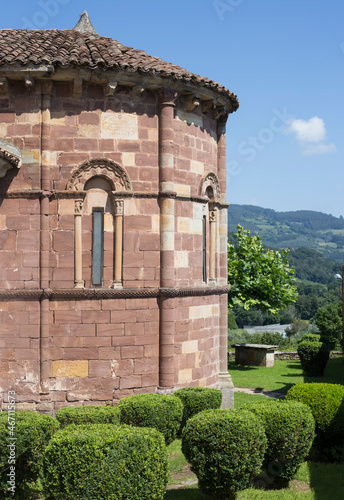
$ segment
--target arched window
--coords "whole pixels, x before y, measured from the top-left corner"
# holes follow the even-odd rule
[[[123,209],[124,203],[119,194],[124,191],[131,191],[131,185],[128,175],[124,169],[110,160],[102,159],[87,161],[73,172],[67,184],[67,190],[76,192],[80,190],[80,198],[75,194],[75,242],[74,246],[75,266],[75,288],[81,288],[85,286],[98,287],[112,287],[116,288],[122,286],[122,271]]]

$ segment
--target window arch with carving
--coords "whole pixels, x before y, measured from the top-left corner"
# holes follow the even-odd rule
[[[74,194],[75,202],[75,235],[74,240],[75,288],[93,287],[116,288],[122,286],[122,254],[124,201],[119,194],[124,191],[131,191],[131,182],[124,168],[109,160],[99,159],[85,162],[73,172],[67,184],[67,190],[80,192],[80,198]]]
[[[204,284],[216,285],[216,264],[218,225],[218,204],[221,198],[220,185],[217,175],[213,172],[208,172],[202,177],[199,189],[199,194],[208,199],[206,214],[203,214],[203,222],[202,229],[203,235],[202,242],[202,280]]]

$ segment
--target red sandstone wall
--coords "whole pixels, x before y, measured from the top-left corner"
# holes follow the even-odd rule
[[[158,384],[159,314],[157,299],[71,300],[50,301],[50,390],[57,407],[94,400],[105,402],[133,392],[154,391]],[[73,84],[56,83],[53,97],[49,140],[51,190],[64,190],[71,173],[84,161],[96,158],[105,158],[115,161],[126,169],[134,191],[157,193],[159,189],[158,162],[158,106],[154,95],[147,91],[142,99],[133,103],[127,89],[119,89],[114,98],[105,98],[103,86],[89,85],[83,98],[77,99],[72,95]],[[218,349],[219,309],[219,296],[176,298],[175,385],[215,385],[219,370]],[[39,301],[3,301],[0,308],[1,347],[0,384],[4,392],[15,385],[19,400],[34,401],[39,400]],[[39,198],[0,198],[0,289],[39,289]],[[40,188],[40,93],[28,94],[22,82],[11,83],[9,97],[0,97],[0,130],[3,138],[12,142],[23,151],[23,164],[19,171],[12,168],[0,182],[0,195],[18,190]],[[123,288],[159,287],[160,274],[160,226],[158,200],[151,198],[124,199]],[[198,196],[202,176],[209,171],[217,171],[216,123],[196,112],[177,111],[175,121],[175,189],[178,196]],[[175,205],[175,286],[202,285],[202,204],[177,198]],[[74,285],[74,200],[52,198],[50,202],[50,289],[72,289]],[[85,216],[83,220],[83,278],[90,287],[91,221]],[[113,233],[109,230],[105,235],[105,254],[104,285],[108,289],[113,279]],[[121,112],[129,139],[125,137],[110,116]]]

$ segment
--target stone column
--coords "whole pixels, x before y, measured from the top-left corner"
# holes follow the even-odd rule
[[[174,91],[165,88],[160,95],[159,138],[159,193],[160,215],[160,288],[165,289],[160,299],[159,364],[159,383],[160,389],[164,390],[173,388],[175,383],[174,376],[174,333],[175,329],[174,316],[174,307],[173,290],[167,290],[173,288],[175,284],[174,255],[174,205],[175,201],[174,184],[174,155],[173,150],[174,128],[174,112],[176,100],[179,95]]]
[[[114,200],[115,210],[115,253],[114,258],[115,262],[114,271],[114,277],[113,288],[122,288],[122,269],[123,237],[123,224],[124,204],[123,200],[116,199],[118,200]]]
[[[216,207],[209,205],[209,285],[216,285],[216,269],[215,265],[216,259],[216,235],[217,215],[217,211]]]
[[[49,349],[50,345],[49,330],[49,298],[46,291],[49,289],[49,268],[50,234],[49,199],[52,194],[50,183],[50,128],[51,106],[53,83],[52,81],[41,81],[41,150],[40,159],[41,186],[42,194],[40,202],[40,287],[43,291],[40,303],[40,395],[41,401],[50,401],[49,390]]]
[[[76,288],[84,288],[84,281],[82,278],[82,218],[83,200],[75,200],[74,225],[74,269],[75,273],[74,286]]]
[[[218,120],[217,140],[218,150],[217,161],[218,173],[221,189],[221,204],[219,207],[219,214],[220,254],[219,285],[226,285],[228,281],[227,256],[227,210],[228,206],[226,203],[226,125],[227,115],[225,115]],[[220,368],[219,373],[219,384],[223,395],[222,408],[234,408],[234,387],[230,376],[228,372],[228,297],[226,293],[220,296],[219,304],[220,306],[220,328],[219,351]]]

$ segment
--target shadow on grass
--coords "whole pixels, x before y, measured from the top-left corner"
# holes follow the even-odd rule
[[[203,494],[198,488],[194,486],[189,488],[173,490],[168,490],[164,496],[164,500],[209,500],[209,496]]]

